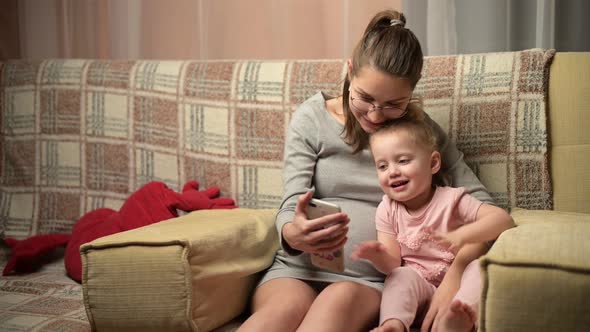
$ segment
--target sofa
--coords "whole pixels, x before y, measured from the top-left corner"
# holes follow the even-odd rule
[[[0,330],[7,331],[234,331],[248,313],[248,299],[261,272],[270,265],[279,243],[273,220],[282,196],[281,168],[285,132],[296,106],[319,90],[337,96],[345,73],[345,59],[289,60],[223,60],[195,61],[48,59],[40,61],[13,60],[0,63],[0,229],[3,238],[24,239],[38,234],[69,233],[82,214],[103,207],[118,209],[129,195],[149,181],[161,181],[177,192],[189,180],[197,180],[202,188],[219,186],[222,196],[232,197],[240,208],[229,210],[199,210],[146,226],[97,239],[79,247],[83,265],[81,285],[68,277],[64,271],[63,249],[45,255],[40,269],[29,273],[14,273],[0,277]],[[585,168],[590,159],[590,54],[534,49],[524,51],[425,57],[424,75],[416,89],[428,111],[464,153],[467,162],[489,190],[498,205],[510,211],[518,226],[503,233],[480,260],[483,283],[479,322],[480,331],[581,331],[590,326],[590,316],[587,306],[590,295],[590,203],[590,172]],[[4,266],[11,253],[4,244],[0,259]]]

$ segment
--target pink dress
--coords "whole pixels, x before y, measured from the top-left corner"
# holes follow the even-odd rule
[[[432,199],[419,215],[410,215],[404,206],[384,196],[376,212],[376,227],[378,231],[395,235],[400,245],[402,266],[394,270],[386,279],[383,293],[380,323],[392,318],[399,319],[408,329],[417,316],[421,318],[436,288],[440,283],[455,257],[455,255],[430,237],[433,232],[449,232],[476,220],[478,209],[483,203],[467,193],[464,188],[437,187]],[[464,273],[460,290],[455,297],[470,306],[477,314],[481,284],[477,259],[470,264]]]

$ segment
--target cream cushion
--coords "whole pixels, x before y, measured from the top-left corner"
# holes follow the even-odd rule
[[[583,331],[590,325],[590,317],[587,306],[590,295],[590,243],[587,239],[590,232],[590,214],[572,213],[564,213],[556,211],[533,211],[518,209],[511,214],[518,226],[503,233],[490,250],[481,260],[483,284],[480,312],[480,331]]]
[[[590,214],[584,213],[560,211],[540,210],[531,210],[519,208],[513,208],[510,213],[516,225],[518,226],[526,224],[530,224],[548,222],[557,222],[561,223],[570,222],[585,222],[590,224]]]
[[[98,239],[82,246],[84,304],[93,330],[108,331],[142,330],[165,331],[210,331],[222,325],[243,312],[257,277],[256,273],[270,266],[278,246],[276,230],[273,226],[276,210],[233,209],[229,210],[201,210],[173,219]]]
[[[549,101],[549,106],[551,173],[553,188],[554,210],[590,213],[590,205],[588,201],[590,194],[590,138],[588,132],[590,125],[590,64],[590,57],[588,53],[572,53],[557,53],[550,68]]]

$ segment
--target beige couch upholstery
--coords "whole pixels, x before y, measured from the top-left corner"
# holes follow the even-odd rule
[[[28,330],[68,329],[125,330],[230,331],[238,325],[259,272],[269,266],[278,244],[273,218],[282,194],[281,174],[284,134],[296,106],[320,89],[336,96],[346,69],[344,60],[233,61],[153,61],[46,60],[39,62],[14,61],[0,64],[1,149],[3,158],[0,170],[1,212],[3,236],[22,238],[43,233],[69,232],[77,217],[99,207],[118,208],[129,194],[148,181],[162,181],[178,191],[186,181],[197,179],[202,187],[219,186],[224,196],[232,196],[241,208],[231,211],[203,210],[141,228],[99,239],[82,246],[83,284],[79,285],[66,278],[60,259],[33,274],[8,276],[0,278],[0,328]],[[590,125],[590,55],[586,53],[562,53],[538,49],[525,51],[426,58],[423,78],[417,88],[430,115],[438,121],[465,154],[465,158],[500,205],[510,210],[519,226],[503,234],[481,261],[484,280],[480,317],[481,331],[577,331],[590,325],[584,302],[590,294],[587,235],[590,212],[590,174],[585,167],[589,162],[590,138],[586,130]]]
[[[590,295],[590,245],[588,239],[590,235],[590,200],[590,173],[586,167],[590,162],[590,135],[587,130],[590,119],[590,53],[557,53],[550,67],[549,92],[550,165],[553,188],[554,211],[532,211],[516,209],[511,213],[518,227],[505,232],[482,260],[484,275],[484,287],[480,312],[481,331],[584,331],[590,326],[590,317],[588,313],[588,299]]]

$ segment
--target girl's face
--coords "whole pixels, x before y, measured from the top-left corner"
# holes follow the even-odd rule
[[[389,130],[377,134],[371,138],[371,149],[375,162],[380,186],[384,193],[391,199],[402,203],[410,210],[416,210],[428,203],[431,199],[432,189],[432,177],[440,168],[440,154],[421,144],[407,131],[410,129],[398,129],[394,131]]]
[[[351,78],[349,103],[351,111],[353,115],[363,129],[368,133],[373,133],[388,120],[401,117],[405,112],[412,95],[412,89],[408,80],[396,77],[382,72],[369,66],[364,66],[358,72],[356,76]]]

